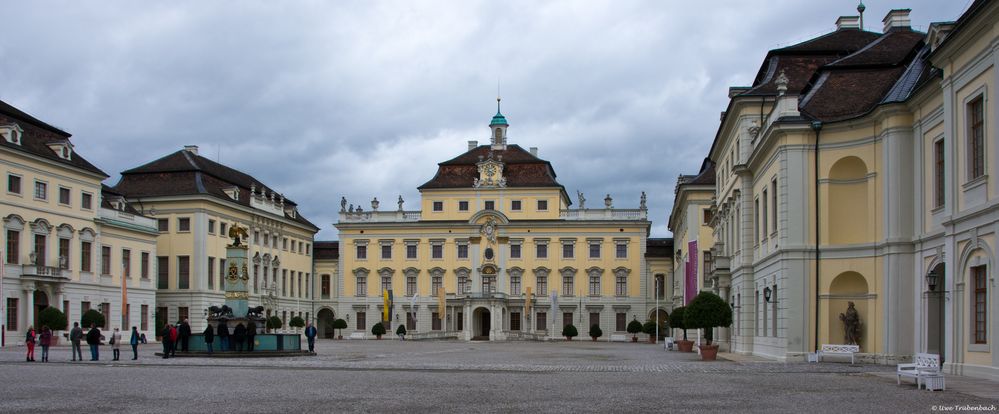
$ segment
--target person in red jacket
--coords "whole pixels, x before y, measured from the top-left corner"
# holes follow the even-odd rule
[[[34,362],[34,352],[36,337],[35,329],[32,327],[30,325],[25,338],[25,342],[27,350],[26,361],[29,362]]]
[[[170,326],[170,339],[173,345],[170,351],[172,356],[176,356],[177,340],[178,342],[179,333],[176,326]]]

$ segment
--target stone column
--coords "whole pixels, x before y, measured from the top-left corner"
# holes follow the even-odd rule
[[[26,294],[26,310],[25,314],[26,318],[24,331],[26,331],[27,326],[33,326],[34,322],[34,292],[36,288],[34,284],[30,284],[25,286],[24,290]]]

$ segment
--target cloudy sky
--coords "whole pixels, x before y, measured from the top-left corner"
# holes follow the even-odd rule
[[[4,29],[0,41],[0,99],[72,133],[76,150],[118,180],[118,173],[180,149],[185,144],[199,145],[201,154],[248,173],[296,201],[302,213],[322,228],[316,239],[336,239],[334,223],[341,196],[366,207],[373,196],[391,204],[401,194],[416,209],[417,187],[435,175],[436,164],[464,152],[469,139],[487,143],[499,80],[511,143],[540,147],[540,156],[552,162],[561,182],[573,196],[578,188],[595,201],[610,192],[619,208],[637,208],[640,191],[647,191],[654,236],[664,237],[677,174],[696,172],[713,139],[729,86],[750,84],[767,50],[796,43],[833,30],[837,16],[855,14],[855,0],[603,1],[461,1],[196,1],[145,2],[3,1]],[[867,0],[866,29],[881,32],[881,19],[890,8],[912,8],[913,25],[924,30],[930,22],[956,19],[972,0]]]

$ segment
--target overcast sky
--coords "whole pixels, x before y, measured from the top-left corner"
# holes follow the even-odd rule
[[[731,85],[750,85],[767,51],[832,31],[837,16],[856,14],[856,0],[666,1],[454,1],[302,1],[156,2],[3,1],[4,28],[0,46],[0,99],[71,133],[78,152],[111,175],[108,185],[117,183],[121,171],[164,156],[187,144],[200,145],[200,154],[250,174],[299,203],[301,213],[322,228],[316,239],[336,239],[335,221],[341,195],[367,209],[373,196],[391,206],[401,193],[410,209],[418,208],[416,187],[433,177],[438,163],[466,151],[468,139],[487,143],[499,80],[511,144],[540,147],[540,157],[549,160],[574,201],[577,188],[595,205],[609,192],[619,208],[637,208],[641,191],[647,191],[654,237],[669,237],[666,225],[677,175],[696,173],[712,142]],[[911,8],[913,25],[924,31],[930,22],[956,19],[971,0],[868,0],[864,26],[880,33],[884,16],[890,8]]]

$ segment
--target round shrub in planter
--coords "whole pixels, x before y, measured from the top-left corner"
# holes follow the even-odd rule
[[[338,339],[342,339],[342,330],[347,328],[348,327],[347,322],[343,319],[337,319],[332,323],[332,328],[335,329],[340,330],[340,334],[338,334]]]
[[[602,331],[598,324],[595,324],[590,327],[588,334],[593,339],[591,340],[595,341],[600,337],[602,336]]]
[[[41,311],[39,318],[40,325],[49,327],[53,331],[59,331],[66,330],[68,326],[68,320],[65,314],[58,309],[50,306]],[[53,333],[51,345],[58,345],[58,336]]]
[[[633,335],[632,342],[637,342],[637,333],[642,332],[643,326],[639,321],[634,319],[627,325],[626,330],[627,332]]]
[[[305,322],[304,319],[299,316],[295,316],[291,318],[289,322],[289,326],[295,328],[301,328],[305,326]]]
[[[270,316],[266,321],[265,327],[268,331],[272,331],[278,329],[280,329],[283,325],[283,321],[279,317],[275,316]]]
[[[573,337],[578,336],[578,332],[576,327],[574,325],[570,324],[564,327],[562,331],[562,336],[566,337],[567,339],[571,341]]]
[[[381,322],[379,322],[372,326],[371,331],[372,334],[376,336],[376,338],[380,340],[382,335],[386,335],[386,330],[384,326]]]
[[[653,320],[649,320],[643,324],[642,328],[642,332],[648,335],[650,344],[655,342],[655,337],[657,329],[657,324]]]
[[[698,329],[704,329],[706,344],[700,347],[703,360],[714,360],[717,354],[718,344],[712,344],[713,328],[718,327],[729,327],[732,323],[732,308],[721,298],[712,292],[702,292],[695,297],[687,307],[684,317],[684,322],[687,328]]]
[[[686,307],[680,306],[682,307],[675,308],[669,316],[669,324],[674,328],[681,329],[683,333],[682,339],[677,341],[676,341],[679,352],[692,352],[693,348],[693,342],[687,339],[687,327],[684,321]]]
[[[81,318],[81,325],[85,330],[88,329],[93,325],[99,327],[103,327],[105,323],[105,318],[103,314],[93,309],[89,309]]]

